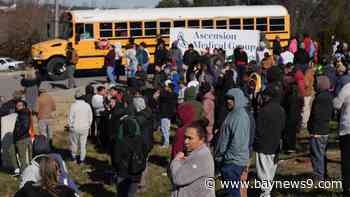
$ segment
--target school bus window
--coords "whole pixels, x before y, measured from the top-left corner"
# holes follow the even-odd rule
[[[256,18],[256,29],[262,31],[267,31],[267,18]]]
[[[185,27],[186,25],[185,21],[181,20],[183,21],[174,21],[173,24],[174,27]]]
[[[204,20],[200,21],[202,22],[202,28],[205,29],[213,29],[213,20]]]
[[[163,35],[168,35],[170,32],[171,23],[169,22],[160,22],[160,34]]]
[[[188,27],[191,28],[199,28],[200,26],[200,21],[198,20],[188,20]]]
[[[146,36],[150,36],[157,35],[157,22],[153,21],[151,22],[144,22],[145,34]]]
[[[227,20],[217,20],[216,23],[216,29],[227,29]]]
[[[243,19],[243,29],[246,30],[254,30],[254,18],[247,18]]]
[[[118,37],[127,37],[128,35],[128,31],[127,24],[126,22],[122,22],[120,23],[115,23],[115,36]]]
[[[229,25],[230,29],[241,29],[240,20],[239,18],[235,19],[230,19],[229,21]]]
[[[282,17],[278,17],[280,18],[270,18],[270,31],[284,31],[285,29],[285,25],[284,18]]]
[[[113,35],[112,36],[113,32],[112,23],[100,23],[100,37],[112,37]]]
[[[138,36],[142,36],[142,22],[130,22],[130,31],[131,37]]]
[[[85,39],[90,39],[94,38],[93,24],[89,24],[77,23],[75,26],[76,32],[76,36],[79,36],[80,40]]]

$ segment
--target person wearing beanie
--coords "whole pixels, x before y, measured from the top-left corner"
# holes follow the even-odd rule
[[[326,148],[328,140],[328,135],[330,131],[329,124],[331,120],[333,111],[332,96],[329,90],[330,88],[330,79],[326,76],[320,76],[317,80],[317,93],[315,94],[315,98],[313,102],[309,120],[308,125],[308,130],[310,134],[310,154],[313,170],[314,178],[317,180],[325,180],[326,172],[325,166],[326,160]]]
[[[83,91],[77,90],[75,94],[75,102],[71,105],[69,113],[68,121],[68,125],[70,134],[70,146],[72,161],[76,161],[78,145],[80,149],[80,164],[84,164],[86,153],[86,145],[90,127],[92,122],[93,118],[92,110],[89,104],[85,102],[83,96],[84,96]]]

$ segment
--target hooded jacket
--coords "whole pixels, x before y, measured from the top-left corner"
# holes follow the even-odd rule
[[[25,139],[30,137],[30,121],[31,112],[27,109],[23,109],[17,112],[18,114],[13,134],[14,138],[14,142]]]
[[[330,131],[329,124],[330,121],[332,116],[333,111],[332,98],[333,100],[331,93],[329,92],[330,86],[330,82],[327,76],[322,76],[318,78],[318,91],[313,102],[311,110],[310,117],[308,123],[308,129],[310,133],[311,134],[324,135],[328,135],[329,131]]]
[[[197,94],[197,88],[192,86],[187,88],[186,88],[185,92],[185,96],[184,97],[185,103],[190,103],[195,109],[195,116],[198,120],[199,119],[204,116],[204,110],[202,105],[203,104],[196,100]]]
[[[171,158],[174,158],[177,153],[179,152],[183,152],[184,148],[184,136],[186,127],[189,125],[199,117],[195,117],[196,115],[196,110],[194,106],[190,103],[188,102],[180,105],[177,110],[177,116],[181,122],[181,126],[178,128],[177,129],[175,134],[173,143],[172,147]]]
[[[235,106],[233,110],[228,114],[222,126],[216,146],[215,151],[215,159],[217,163],[224,164],[234,164],[240,166],[245,166],[249,159],[249,146],[250,128],[250,124],[249,117],[247,113],[245,108],[248,103],[248,101],[241,90],[237,88],[234,88],[229,90],[226,94],[226,98],[233,98],[235,102]]]

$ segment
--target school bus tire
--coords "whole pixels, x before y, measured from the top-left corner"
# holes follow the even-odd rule
[[[67,78],[67,71],[68,70],[64,69],[63,65],[65,65],[66,61],[64,57],[61,57],[57,56],[59,57],[54,57],[50,59],[47,63],[47,74],[48,78],[54,81],[63,80]]]

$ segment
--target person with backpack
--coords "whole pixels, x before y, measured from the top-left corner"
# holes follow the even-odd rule
[[[39,184],[42,178],[40,172],[40,164],[43,159],[48,157],[52,158],[56,160],[59,166],[59,172],[60,170],[59,179],[59,185],[65,185],[72,189],[77,193],[81,193],[78,188],[74,181],[69,175],[69,173],[65,163],[60,154],[55,153],[51,153],[51,149],[48,142],[48,138],[44,135],[36,135],[33,144],[33,159],[31,160],[30,165],[26,167],[21,176],[19,188],[22,188],[26,183],[31,181],[35,183]]]
[[[68,122],[69,129],[70,133],[70,146],[72,161],[76,161],[78,145],[80,146],[80,164],[83,165],[85,160],[86,154],[86,147],[87,139],[92,121],[93,117],[92,112],[90,105],[83,100],[83,93],[78,90],[75,94],[76,102],[71,105],[69,113]]]
[[[66,66],[68,79],[67,82],[67,87],[68,89],[77,87],[76,86],[76,83],[74,79],[75,67],[79,60],[79,57],[76,50],[73,47],[72,43],[70,41],[67,45],[66,53],[66,57],[67,61]]]
[[[147,159],[147,147],[145,143],[144,137],[141,130],[142,129],[137,119],[134,115],[129,114],[121,117],[120,121],[121,123],[117,132],[117,137],[113,146],[114,152],[112,156],[113,166],[117,174],[116,182],[117,192],[117,197],[134,197],[137,191],[141,178],[142,174],[146,167]]]

